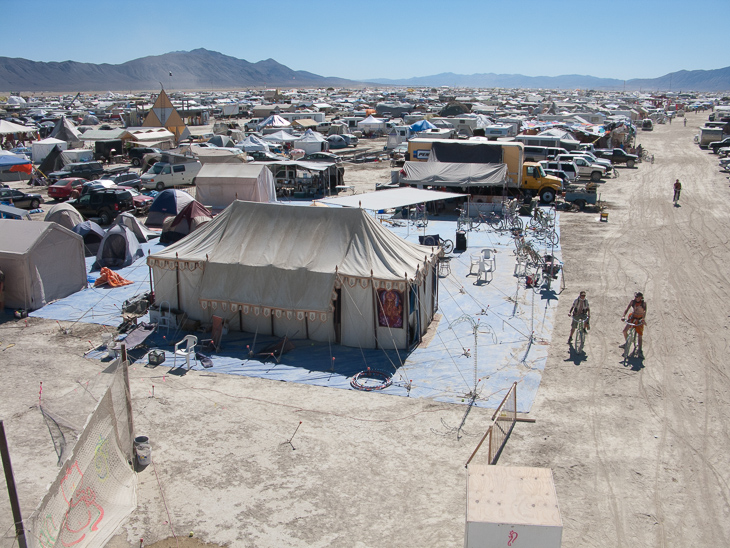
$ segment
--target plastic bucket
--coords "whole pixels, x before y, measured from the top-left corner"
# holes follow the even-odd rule
[[[148,436],[139,436],[134,438],[134,450],[139,466],[146,466],[150,464],[151,460],[151,448],[149,442]]]

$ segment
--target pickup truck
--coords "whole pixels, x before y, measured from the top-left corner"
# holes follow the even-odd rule
[[[595,182],[598,181],[606,175],[606,167],[590,163],[583,157],[568,155],[560,155],[555,159],[559,162],[572,162],[575,164],[577,171],[578,178],[587,178]]]
[[[626,164],[626,167],[633,168],[638,161],[638,155],[630,154],[619,148],[615,148],[613,149],[599,149],[595,151],[596,156],[609,160],[614,164]]]

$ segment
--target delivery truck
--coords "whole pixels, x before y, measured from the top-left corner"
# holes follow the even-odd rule
[[[562,192],[562,182],[560,178],[547,175],[538,162],[524,162],[524,144],[517,142],[488,141],[483,138],[460,140],[415,138],[409,141],[406,159],[411,162],[441,162],[452,163],[505,165],[504,178],[500,181],[492,181],[477,190],[480,196],[502,196],[506,195],[527,198],[538,196],[543,203],[552,203],[557,195]],[[408,184],[414,184],[413,180],[403,180]]]

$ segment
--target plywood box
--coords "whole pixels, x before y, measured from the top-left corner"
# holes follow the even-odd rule
[[[519,467],[505,467],[479,464],[467,467],[467,509],[465,539],[465,548],[560,548],[562,539],[562,524],[551,469]]]

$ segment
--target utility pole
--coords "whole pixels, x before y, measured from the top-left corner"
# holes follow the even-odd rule
[[[9,497],[15,526],[16,536],[19,548],[27,548],[19,501],[15,484],[7,442],[4,429],[3,421],[0,419],[0,456],[2,460]]]

